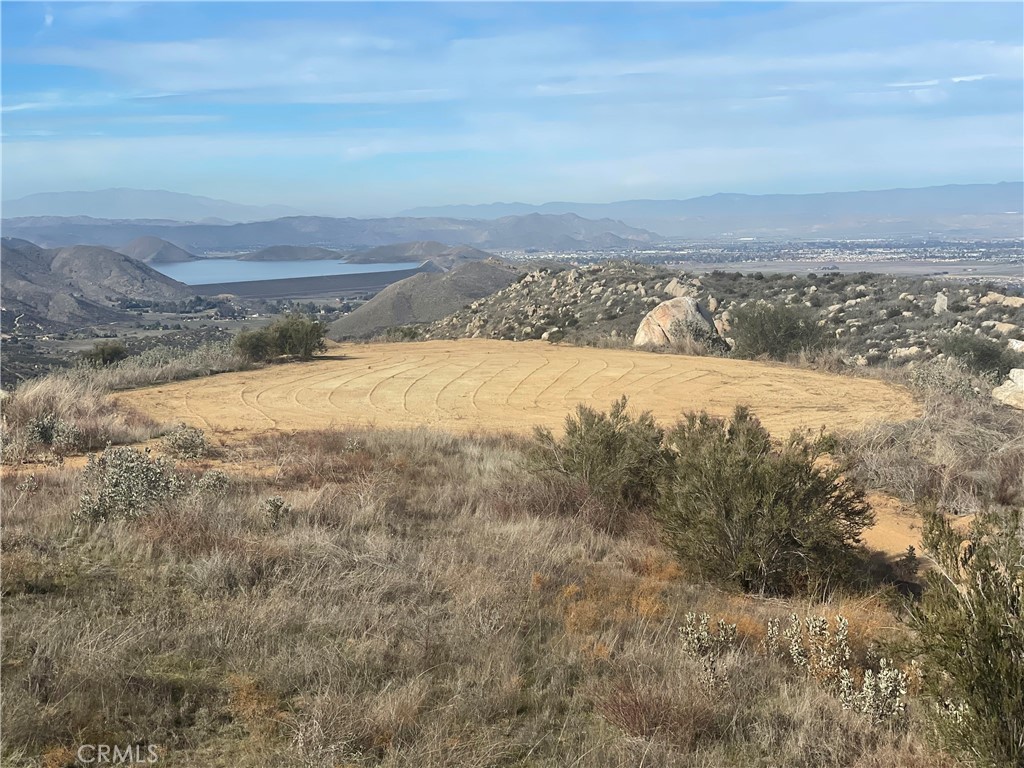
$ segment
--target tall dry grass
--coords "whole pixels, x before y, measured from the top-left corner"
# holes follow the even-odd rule
[[[942,511],[954,514],[975,514],[995,505],[1010,506],[1024,503],[1024,421],[1018,411],[995,402],[990,396],[990,383],[971,374],[952,359],[909,370],[890,372],[890,376],[915,389],[923,410],[919,417],[898,423],[878,423],[845,437],[839,443],[839,453],[853,475],[870,487],[885,490],[911,502],[934,502]]]
[[[79,743],[153,743],[166,765],[588,766],[930,766],[951,764],[923,744],[916,712],[902,727],[877,727],[795,671],[757,651],[765,620],[799,612],[851,614],[851,636],[864,645],[876,641],[897,621],[882,605],[801,604],[747,598],[689,582],[677,563],[646,529],[612,535],[589,525],[569,497],[536,483],[517,438],[355,430],[267,436],[224,460],[238,467],[227,493],[182,496],[133,521],[85,525],[73,519],[83,485],[79,472],[60,468],[23,483],[4,483],[2,709],[4,759],[67,756]],[[683,651],[679,633],[687,611],[705,611],[739,624],[742,646],[721,665],[722,687],[710,695],[702,691],[700,665]]]
[[[29,459],[56,457],[100,448],[107,444],[125,444],[137,442],[162,434],[165,428],[141,414],[117,405],[110,395],[115,391],[253,367],[226,344],[206,344],[191,350],[154,348],[106,367],[83,366],[54,372],[44,377],[27,381],[0,401],[4,463],[17,464]]]

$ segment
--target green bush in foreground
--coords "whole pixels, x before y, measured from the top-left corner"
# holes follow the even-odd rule
[[[242,331],[234,339],[234,349],[248,360],[256,362],[265,361],[282,356],[289,356],[304,360],[310,359],[316,354],[325,351],[326,325],[298,314],[293,314],[262,329],[254,331]]]
[[[1024,515],[1019,509],[1000,518],[992,511],[965,536],[958,534],[941,514],[932,511],[925,523],[924,544],[935,565],[927,574],[927,586],[922,601],[913,607],[911,623],[917,631],[914,647],[921,666],[926,691],[933,700],[936,727],[946,746],[978,766],[1024,766],[1024,544]]]
[[[663,431],[648,412],[633,417],[627,411],[627,399],[623,397],[612,405],[608,413],[600,412],[583,405],[566,418],[564,435],[556,440],[549,429],[537,428],[535,458],[540,466],[583,484],[592,495],[609,507],[632,510],[651,506],[656,501],[658,482],[667,464],[668,458],[662,447]]]
[[[753,358],[764,356],[783,361],[788,355],[798,353],[803,350],[812,351],[823,348],[830,341],[824,330],[817,324],[817,314],[803,306],[775,305],[758,301],[735,310],[731,334],[735,342],[734,352],[738,357]]]
[[[851,572],[860,533],[873,519],[862,493],[841,477],[838,470],[815,467],[818,447],[795,434],[781,449],[773,448],[769,433],[747,409],[738,407],[730,423],[702,414],[691,414],[667,435],[667,446],[675,457],[660,499],[658,515],[669,543],[688,567],[710,579],[734,584],[746,591],[784,595],[823,591],[839,585]]]

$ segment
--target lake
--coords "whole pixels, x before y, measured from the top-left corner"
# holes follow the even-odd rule
[[[270,261],[261,262],[231,259],[204,259],[198,261],[150,265],[162,274],[187,285],[195,286],[216,283],[239,282],[334,275],[371,273],[413,269],[420,265],[422,261],[369,264],[352,264],[331,260]]]

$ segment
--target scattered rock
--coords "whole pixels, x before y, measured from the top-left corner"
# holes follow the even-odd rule
[[[992,391],[993,398],[1006,405],[1019,409],[1024,410],[1024,369],[1016,368],[1009,371],[1009,379],[1003,384]]]
[[[937,315],[948,311],[948,297],[942,293],[937,293],[936,296],[933,308],[933,313]]]
[[[673,278],[665,287],[663,292],[668,295],[677,298],[688,297],[694,294],[693,288],[680,281],[678,278]]]

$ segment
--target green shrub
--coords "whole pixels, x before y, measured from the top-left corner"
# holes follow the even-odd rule
[[[954,531],[944,517],[933,511],[925,517],[924,544],[935,565],[926,575],[926,588],[921,602],[913,608],[911,621],[917,632],[914,646],[921,668],[925,689],[934,704],[935,724],[947,747],[975,764],[990,766],[1024,766],[1024,514],[1018,509],[999,518],[992,512],[973,526],[966,538]]]
[[[396,342],[413,341],[419,339],[422,335],[421,331],[417,328],[413,326],[395,326],[387,329],[384,334],[385,339],[390,342]]]
[[[82,449],[85,443],[85,439],[80,429],[54,413],[48,413],[29,422],[26,429],[27,440],[30,447],[34,445],[41,445],[51,450],[59,457]]]
[[[292,314],[263,329],[252,331],[242,331],[236,336],[233,344],[236,351],[246,359],[255,362],[267,361],[280,356],[287,356],[305,360],[311,359],[315,354],[325,351],[326,325],[298,314]]]
[[[955,333],[947,337],[940,347],[947,356],[960,359],[974,371],[980,374],[992,376],[1000,381],[1006,377],[1012,368],[1024,367],[1024,353],[1015,352],[1003,343],[966,333]]]
[[[162,438],[162,445],[166,452],[180,459],[197,459],[205,457],[211,451],[211,446],[201,429],[196,428],[181,424]]]
[[[327,329],[326,325],[299,314],[293,314],[274,323],[266,329],[272,338],[273,347],[277,354],[291,356],[306,360],[311,359],[315,354],[324,352],[326,348],[324,341]]]
[[[248,361],[255,362],[267,361],[275,356],[272,339],[270,335],[264,330],[257,330],[253,331],[242,330],[235,337],[233,343],[234,350]]]
[[[542,469],[555,472],[585,487],[589,493],[613,510],[634,510],[652,506],[657,498],[658,482],[668,464],[668,457],[662,446],[664,431],[655,424],[652,414],[646,412],[634,417],[627,412],[627,399],[623,397],[614,403],[608,413],[599,412],[584,405],[579,405],[575,414],[566,417],[564,436],[557,440],[547,428],[535,429],[536,446],[533,453],[536,464]]]
[[[838,470],[815,467],[819,447],[796,434],[778,450],[773,448],[769,434],[746,408],[737,408],[731,422],[692,413],[667,436],[666,442],[675,457],[657,512],[669,543],[687,566],[706,578],[734,584],[747,591],[782,595],[821,591],[836,585],[850,574],[860,533],[873,519],[862,493],[842,478]]]
[[[170,462],[162,458],[152,459],[148,454],[129,447],[116,447],[105,450],[98,458],[90,455],[82,477],[85,488],[80,499],[79,518],[94,522],[120,519],[132,520],[147,512],[157,503],[170,499],[180,488]]]
[[[765,356],[782,361],[789,355],[805,350],[813,351],[825,346],[830,340],[824,329],[818,325],[815,313],[806,307],[796,306],[775,305],[758,301],[735,310],[731,333],[735,343],[735,354],[741,357],[750,358]]]
[[[151,458],[148,449],[144,452],[125,446],[108,448],[98,457],[90,456],[82,474],[83,491],[80,496],[77,519],[89,522],[101,522],[113,520],[133,520],[168,502],[189,494],[223,494],[229,483],[226,473],[214,470],[197,477],[175,471],[173,462],[163,457]]]
[[[120,361],[128,357],[128,353],[126,348],[123,343],[112,341],[96,342],[91,350],[82,353],[82,357],[85,362],[100,367],[110,365]]]

